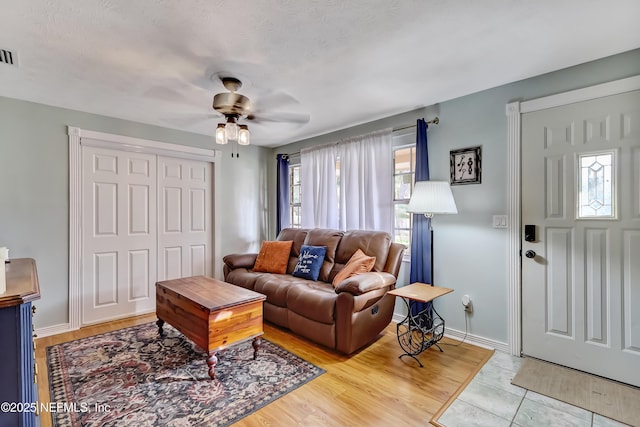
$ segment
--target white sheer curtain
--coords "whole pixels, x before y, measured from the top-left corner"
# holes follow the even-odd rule
[[[303,228],[325,228],[338,229],[338,205],[336,171],[337,149],[335,145],[301,150],[301,224]]]
[[[340,180],[339,225],[342,230],[355,229],[363,229],[393,232],[393,189],[392,185],[393,167],[391,156],[392,152],[392,129],[388,129],[350,139],[341,143],[338,148],[338,153],[340,161]]]
[[[315,227],[339,229],[364,229],[393,232],[393,194],[392,179],[393,173],[391,141],[391,128],[386,130],[345,140],[339,144],[301,150],[302,227]],[[338,184],[336,176],[336,167],[338,159],[340,166],[340,187],[338,193]]]

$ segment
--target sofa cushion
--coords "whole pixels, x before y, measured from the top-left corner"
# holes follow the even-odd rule
[[[264,241],[256,260],[253,270],[259,272],[264,272],[280,274],[285,274],[287,271],[287,267],[293,241]]]
[[[276,274],[267,274],[258,278],[255,283],[253,290],[265,295],[268,302],[279,307],[286,307],[289,284],[284,280],[285,276]]]
[[[304,243],[305,245],[320,246],[326,246],[327,248],[324,261],[319,273],[318,280],[325,282],[330,283],[329,275],[334,265],[337,247],[344,233],[344,232],[338,230],[320,229],[310,229],[307,233]]]
[[[376,261],[376,257],[368,256],[360,249],[358,249],[352,256],[343,269],[336,274],[332,282],[333,286],[337,287],[339,283],[348,278],[359,274],[366,273],[371,271]]]
[[[317,281],[321,268],[323,264],[325,255],[327,250],[326,246],[317,246],[303,245],[299,256],[297,265],[292,274],[294,276],[311,280]]]

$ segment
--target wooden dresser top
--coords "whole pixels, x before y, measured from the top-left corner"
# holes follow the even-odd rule
[[[0,308],[15,306],[41,298],[36,268],[35,260],[30,258],[19,258],[13,259],[8,263],[4,263],[6,278],[6,292],[0,295]]]

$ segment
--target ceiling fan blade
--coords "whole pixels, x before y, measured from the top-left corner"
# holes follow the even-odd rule
[[[212,121],[220,118],[220,114],[210,113],[194,113],[196,114],[191,114],[180,117],[174,117],[162,119],[165,121],[172,124],[179,126],[187,126],[199,124],[206,121]]]
[[[306,113],[280,112],[273,112],[269,114],[261,114],[257,115],[251,114],[247,117],[247,119],[257,123],[275,122],[304,124],[309,122],[310,118],[310,115]]]
[[[258,105],[261,110],[277,110],[283,107],[288,106],[299,105],[300,103],[297,99],[290,95],[284,92],[278,91],[271,91],[264,94],[257,96],[255,103]]]
[[[170,102],[174,103],[176,102],[181,103],[187,105],[192,105],[193,101],[189,99],[184,95],[176,90],[167,87],[155,86],[144,92],[143,96],[151,97],[157,100]]]

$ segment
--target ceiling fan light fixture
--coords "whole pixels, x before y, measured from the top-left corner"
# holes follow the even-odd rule
[[[250,143],[250,133],[247,125],[240,125],[239,127],[240,129],[238,133],[238,144],[243,145],[249,145]]]
[[[227,144],[228,140],[224,123],[219,123],[216,129],[215,134],[215,139],[217,144]]]

